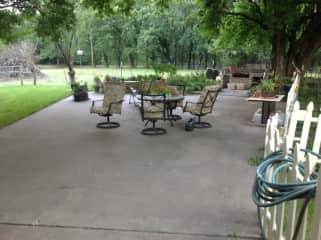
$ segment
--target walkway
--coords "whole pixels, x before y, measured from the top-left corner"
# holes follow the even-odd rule
[[[123,116],[114,118],[120,121],[122,127],[111,130],[102,130],[95,128],[95,124],[102,119],[89,113],[90,102],[75,103],[68,98],[6,128],[0,130],[0,240],[41,240],[45,239],[56,240],[94,240],[98,239],[123,240],[182,240],[257,239],[258,229],[255,207],[251,200],[251,190],[255,169],[247,164],[247,159],[256,153],[256,149],[264,140],[264,128],[256,127],[249,122],[258,105],[246,102],[243,97],[221,95],[214,106],[215,113],[207,118],[213,125],[212,129],[184,132],[184,122],[191,116],[184,113],[184,120],[176,123],[174,127],[170,127],[169,123],[160,123],[169,130],[167,135],[155,137],[142,136],[139,132],[144,126],[140,119],[138,111],[133,105],[124,104]]]

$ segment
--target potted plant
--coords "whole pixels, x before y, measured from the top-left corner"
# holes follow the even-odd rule
[[[76,82],[73,84],[71,84],[72,91],[73,93],[74,101],[78,102],[79,101],[83,101],[88,100],[88,90],[87,83]]]
[[[112,80],[110,76],[107,74],[106,74],[104,78],[104,82],[105,80],[107,82]]]
[[[95,92],[97,93],[101,92],[102,87],[102,83],[100,78],[99,76],[95,76],[94,79],[94,83],[93,87]]]
[[[275,95],[275,91],[274,87],[275,85],[273,81],[274,80],[269,79],[267,80],[263,80],[260,85],[261,93],[262,93],[262,97],[266,98],[270,97],[274,97]]]
[[[257,97],[258,98],[262,97],[262,91],[260,85],[258,85],[250,89],[250,93],[253,97]]]

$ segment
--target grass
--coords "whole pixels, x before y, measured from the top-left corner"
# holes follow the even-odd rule
[[[257,166],[263,161],[264,157],[263,154],[264,156],[264,150],[265,146],[263,145],[259,145],[257,149],[256,155],[249,157],[247,161],[250,166]]]
[[[70,89],[65,86],[56,86],[40,85],[38,86],[27,85],[23,86],[0,86],[0,128],[8,125],[33,113],[38,111],[59,100],[67,96],[71,93]]]

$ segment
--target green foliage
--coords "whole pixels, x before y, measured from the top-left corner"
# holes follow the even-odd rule
[[[94,84],[97,85],[101,84],[101,80],[99,76],[94,76],[94,80],[93,78],[94,82]]]
[[[251,166],[258,166],[264,159],[264,155],[263,157],[264,153],[265,147],[264,145],[260,145],[257,149],[257,151],[256,155],[252,156],[248,159],[248,164]]]
[[[81,93],[79,92],[84,92],[88,91],[87,83],[86,82],[82,83],[84,82],[76,82],[71,84],[71,88],[74,94]]]
[[[159,87],[155,88],[153,88],[152,91],[153,94],[163,94],[167,96],[170,96],[171,94],[171,90],[167,88]]]
[[[170,85],[185,85],[186,87],[186,91],[200,91],[205,87],[203,86],[213,85],[217,84],[217,82],[212,80],[208,80],[205,75],[206,74],[200,73],[194,73],[196,74],[184,75],[173,75],[168,77],[166,81],[167,84]]]
[[[39,12],[39,16],[37,19],[37,25],[36,30],[39,36],[52,39],[55,42],[59,41],[64,33],[71,30],[75,24],[76,18],[75,11],[74,13],[75,3],[71,0],[64,0],[54,1],[46,0],[45,3]]]
[[[308,102],[313,102],[314,104],[314,109],[315,115],[316,115],[320,113],[321,103],[321,78],[319,77],[313,78],[315,77],[305,77],[301,83],[300,89],[299,92],[299,97],[300,105],[303,109],[304,108],[310,103]]]
[[[258,89],[262,90],[263,91],[273,91],[274,89],[275,84],[273,80],[269,79],[265,80],[264,80],[259,84]]]
[[[40,85],[34,86],[27,85],[23,86],[0,86],[0,128],[10,124],[31,114],[38,111],[59,100],[70,95],[70,90],[65,86],[48,86]]]
[[[4,40],[5,41],[13,41],[17,39],[15,35],[15,31],[17,30],[18,24],[20,24],[25,19],[29,17],[34,16],[35,13],[37,8],[40,7],[40,2],[37,0],[32,0],[28,1],[14,1],[14,5],[12,1],[1,1],[0,20],[0,39]]]
[[[177,70],[176,67],[170,64],[155,64],[154,66],[153,64],[153,69],[155,73],[155,75],[160,76],[158,77],[162,77],[166,74],[172,75],[176,74]]]
[[[159,79],[159,76],[154,74],[149,74],[145,75],[137,75],[135,78],[136,81],[155,81]]]
[[[272,1],[258,0],[254,1],[248,0],[238,0],[234,1],[226,0],[198,0],[202,13],[202,23],[203,27],[207,33],[219,34],[215,47],[228,48],[244,48],[252,51],[259,50],[263,52],[271,50],[272,62],[272,68],[278,78],[284,76],[290,76],[293,70],[293,63],[300,68],[309,63],[312,57],[312,53],[317,51],[320,47],[321,33],[319,30],[321,21],[321,14],[320,2],[315,0],[299,1],[288,0],[280,1]]]
[[[104,81],[111,81],[111,78],[107,73],[104,77]]]
[[[82,64],[90,64],[94,59],[94,63],[103,64],[107,66],[114,65],[120,67],[121,63],[128,65],[133,68],[139,65],[149,67],[161,62],[164,63],[169,63],[174,66],[182,68],[187,65],[190,68],[202,67],[211,62],[212,56],[208,51],[209,43],[209,39],[201,35],[198,23],[198,6],[192,1],[173,1],[169,2],[169,8],[160,9],[155,1],[151,1],[147,4],[143,1],[135,1],[135,4],[131,4],[131,15],[126,15],[119,10],[124,8],[116,6],[124,1],[85,1],[87,6],[91,6],[102,14],[97,15],[95,10],[89,7],[74,5],[77,24],[73,24],[74,37],[75,45],[84,51],[82,58]],[[39,45],[42,61],[52,63],[61,59],[61,54],[55,50],[55,41],[50,42],[41,40]],[[69,24],[74,16],[70,16],[62,27],[54,30],[51,35],[59,36],[61,32],[59,29],[65,29],[70,32]],[[45,26],[45,20],[41,28],[49,29],[43,31],[37,30],[41,36],[46,35],[52,26]],[[79,64],[81,59],[77,56],[72,56],[74,64]],[[45,11],[43,18],[52,19],[51,15]],[[109,2],[114,10],[108,11]],[[118,7],[117,14],[111,14]],[[66,10],[63,14],[67,14]]]

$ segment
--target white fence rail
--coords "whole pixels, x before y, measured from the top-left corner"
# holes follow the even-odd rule
[[[317,164],[321,163],[320,159],[316,156],[310,153],[303,152],[299,149],[305,149],[309,146],[313,152],[320,153],[321,137],[321,114],[317,117],[313,116],[314,103],[310,103],[305,110],[300,109],[299,102],[295,102],[290,115],[288,125],[284,131],[286,134],[282,136],[278,127],[278,115],[269,118],[266,130],[265,153],[266,156],[271,153],[282,149],[287,156],[293,149],[294,165],[288,168],[283,169],[278,176],[277,181],[281,183],[298,183],[312,181],[309,177],[316,168]],[[304,200],[292,200],[286,205],[282,203],[276,206],[263,208],[261,216],[262,229],[266,238],[270,240],[292,240],[298,217],[298,209],[300,209]],[[313,220],[308,223],[306,210],[303,216],[297,240],[305,240],[307,236],[307,225],[312,226],[312,233],[309,239],[316,240],[321,239],[321,187],[317,187],[316,195],[313,201],[314,207]],[[273,169],[271,167],[269,176],[272,178]],[[318,180],[318,186],[321,186],[321,177]],[[300,165],[304,167],[304,172],[300,171]]]
[[[300,105],[298,101],[297,102],[300,82],[300,74],[297,74],[288,95],[286,107],[284,127],[279,128],[279,119],[277,114],[269,118],[266,129],[265,149],[264,153],[265,157],[272,153],[280,150],[284,152],[286,159],[292,151],[293,159],[293,164],[289,167],[283,169],[277,176],[276,182],[281,183],[299,183],[312,181],[309,176],[316,170],[317,165],[321,163],[320,159],[312,154],[300,150],[309,148],[313,153],[320,153],[321,139],[321,114],[318,116],[313,116],[314,104],[310,102],[306,109],[300,109]],[[303,203],[303,199],[298,200],[294,200],[284,203],[284,202],[272,207],[261,208],[261,223],[263,234],[267,240],[292,240],[294,236],[295,231],[298,221],[298,215]],[[296,240],[304,240],[308,239],[317,240],[321,240],[321,177],[318,179],[315,197],[312,201],[314,206],[313,216],[308,219],[307,207],[302,217]],[[272,181],[273,174],[275,169],[272,167],[268,170],[267,177]]]

